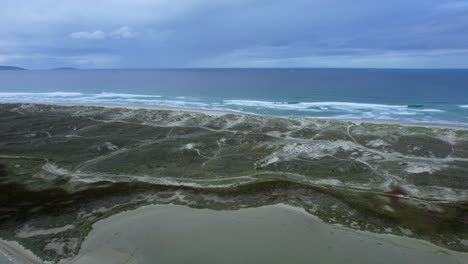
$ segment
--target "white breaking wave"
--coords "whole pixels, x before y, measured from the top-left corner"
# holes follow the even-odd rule
[[[273,108],[279,108],[283,107],[290,108],[300,108],[321,107],[325,108],[332,107],[351,108],[356,109],[385,108],[389,108],[393,109],[398,108],[407,108],[407,105],[394,105],[372,104],[361,103],[345,102],[272,102],[266,101],[244,100],[223,100],[224,103],[230,105],[254,106],[259,106]]]
[[[137,106],[194,109],[224,111],[285,116],[302,116],[318,118],[347,119],[393,120],[411,122],[444,122],[444,117],[440,115],[446,111],[441,109],[427,108],[422,105],[397,105],[331,101],[327,102],[291,102],[252,100],[235,100],[180,96],[168,96],[141,94],[115,93],[111,92],[95,93],[63,92],[48,92],[42,93],[20,92],[0,92],[0,102],[7,103],[35,103],[58,104],[93,105]],[[468,108],[467,104],[459,107]]]
[[[116,98],[159,98],[162,96],[158,95],[151,95],[133,94],[120,93],[116,93],[102,92],[104,93],[95,94],[91,95],[94,97],[97,98],[111,98],[109,99]]]
[[[406,105],[395,105],[375,104],[365,103],[343,102],[275,102],[251,100],[223,100],[224,104],[245,107],[265,108],[283,110],[292,110],[316,112],[339,111],[353,112],[372,111],[388,111],[387,114],[410,115],[414,115],[420,112],[444,112],[443,110],[437,109],[417,109],[411,108]]]
[[[468,108],[468,105],[460,105],[461,108]]]
[[[89,94],[62,92],[40,93],[0,93],[0,102],[11,103],[47,103],[51,104],[56,103],[74,104],[93,105],[116,105],[120,106],[131,105],[137,106],[160,107],[178,108],[211,109],[215,106],[219,108],[219,104],[213,104],[200,102],[186,101],[179,99],[165,99],[158,95],[131,94],[121,93],[105,93]]]
[[[9,92],[0,92],[0,102],[7,102],[30,103],[96,103],[131,102],[149,102],[153,99],[162,97],[158,95],[144,95],[136,94],[114,93],[109,93],[87,94],[72,92],[58,92],[36,93],[25,93],[21,92],[17,93]]]

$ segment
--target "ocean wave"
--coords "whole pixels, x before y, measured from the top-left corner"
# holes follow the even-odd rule
[[[260,101],[252,100],[223,100],[224,103],[228,105],[234,105],[255,107],[258,106],[262,107],[275,108],[299,108],[326,109],[327,107],[340,108],[365,109],[380,109],[384,108],[388,109],[407,108],[407,105],[395,105],[373,104],[365,103],[343,102],[293,102],[295,103],[283,102]]]
[[[376,104],[366,103],[344,102],[275,102],[269,101],[247,100],[223,100],[224,104],[245,107],[265,108],[283,110],[299,110],[297,111],[305,110],[313,112],[336,111],[336,110],[345,111],[352,111],[356,112],[367,111],[392,111],[393,114],[408,115],[413,115],[419,112],[436,112],[440,113],[445,111],[440,109],[422,109],[424,105],[396,105]]]
[[[129,98],[159,98],[162,96],[158,95],[154,95],[136,94],[118,93],[102,92],[104,93],[95,94],[91,94],[92,97],[97,98],[110,98],[108,99],[117,98],[124,98],[122,99]]]
[[[445,112],[444,110],[436,109],[415,109],[412,111],[419,112],[430,112],[437,113],[441,113]]]
[[[465,115],[459,119],[460,113],[450,111],[450,114],[455,114],[455,119],[444,113],[447,109],[440,109],[420,104],[381,104],[331,101],[319,102],[287,101],[247,100],[184,96],[170,96],[106,92],[98,93],[56,92],[37,93],[25,92],[0,92],[0,102],[9,103],[31,103],[93,105],[156,107],[193,109],[223,111],[282,116],[298,116],[318,118],[345,119],[394,120],[406,122],[436,122],[436,120],[460,122],[465,122]],[[467,104],[459,107],[468,108]]]

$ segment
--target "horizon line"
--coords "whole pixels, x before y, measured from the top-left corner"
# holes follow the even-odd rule
[[[0,65],[0,67],[6,67],[19,68],[17,69],[12,69],[13,71],[18,70],[41,71],[58,71],[62,70],[64,71],[87,70],[468,70],[468,68],[421,68],[403,67],[399,68],[393,67],[386,68],[374,67],[140,67],[136,67],[104,68],[86,68],[66,67],[44,68],[26,68],[19,66],[4,65]],[[8,69],[4,70],[7,71]]]

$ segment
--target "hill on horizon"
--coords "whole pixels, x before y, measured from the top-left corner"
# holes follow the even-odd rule
[[[4,66],[0,65],[0,70],[27,70],[24,68],[13,66]]]

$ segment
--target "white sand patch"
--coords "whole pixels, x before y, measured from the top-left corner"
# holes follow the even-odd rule
[[[41,108],[34,104],[21,104],[21,105],[15,108],[11,109],[11,111],[18,112],[26,111],[35,112],[42,112],[43,110]]]
[[[395,210],[388,205],[384,205],[382,209],[389,212],[395,212]]]
[[[281,151],[283,155],[287,158],[294,158],[300,156],[304,156],[308,158],[315,159],[320,158],[327,155],[332,155],[340,150],[345,151],[350,151],[356,148],[355,147],[354,143],[347,141],[343,141],[337,140],[339,141],[316,142],[309,144],[301,144],[299,143],[289,144],[283,147]]]
[[[64,251],[65,244],[56,239],[48,240],[51,242],[49,242],[45,245],[44,250],[51,250],[55,252],[55,254],[59,255],[63,255]]]
[[[100,213],[101,214],[105,213],[118,206],[114,206],[110,208],[102,207],[101,207],[97,209],[93,209],[90,213],[85,213],[87,212],[82,211],[78,213],[78,218],[86,218],[91,217],[96,214]]]
[[[23,228],[16,233],[16,236],[20,238],[27,238],[35,236],[44,235],[55,234],[59,233],[75,228],[75,226],[73,225],[66,225],[62,227],[59,227],[47,229],[36,229],[33,227],[29,225],[25,225]]]
[[[195,144],[193,143],[189,143],[185,145],[181,148],[183,149],[187,149],[190,150],[194,148]]]
[[[408,236],[412,236],[413,234],[413,232],[409,229],[400,227],[400,229],[404,234]]]
[[[55,239],[55,238],[47,241],[47,243],[44,248],[44,250],[50,250],[54,251],[57,255],[63,255],[65,251],[65,249],[70,250],[68,251],[74,250],[78,247],[79,241],[77,238],[63,239],[65,240],[59,239]]]
[[[457,143],[459,139],[456,134],[455,131],[452,130],[445,134],[446,135],[439,136],[440,139],[445,141],[452,145],[456,144]]]
[[[116,151],[114,150],[120,149],[118,147],[110,142],[105,142],[104,144],[104,148],[105,146],[108,150],[112,151]]]
[[[41,168],[44,170],[53,174],[59,175],[61,176],[65,176],[70,174],[71,173],[67,170],[62,168],[60,168],[55,165],[51,163],[47,163]]]
[[[226,126],[225,124],[224,129],[229,129],[240,124],[245,122],[245,118],[246,119],[244,115],[238,116],[240,115],[236,115],[234,120],[230,119],[225,119],[226,123]]]
[[[441,164],[437,164],[431,163],[433,164],[423,163],[410,163],[406,166],[405,171],[412,174],[428,173],[431,174],[444,168],[445,167],[447,167],[447,165]]]
[[[119,149],[118,147],[110,142],[107,142],[103,143],[103,144],[96,147],[97,150],[100,151],[103,149],[105,149],[111,151],[115,151]]]
[[[281,137],[282,133],[278,131],[270,131],[272,132],[267,132],[266,134],[273,137]]]
[[[82,136],[70,134],[71,135],[65,135],[65,138],[78,138],[82,137]]]
[[[381,139],[374,139],[376,140],[372,140],[368,142],[367,142],[366,146],[378,148],[380,147],[389,146],[389,143]]]
[[[273,163],[280,161],[286,161],[298,158],[317,159],[328,155],[332,155],[340,151],[351,151],[355,148],[355,144],[351,142],[338,140],[338,141],[319,142],[315,142],[308,144],[294,143],[285,145],[280,149],[260,160],[256,162],[256,166],[263,167],[267,166]]]
[[[339,180],[335,179],[319,179],[321,180],[317,180],[313,182],[321,185],[326,185],[339,186],[344,184]]]
[[[278,162],[280,160],[278,156],[275,155],[271,155],[261,160],[256,162],[255,165],[258,167],[265,167],[271,164]]]

